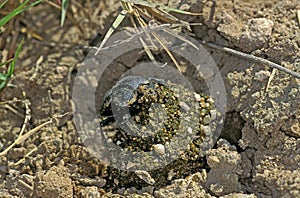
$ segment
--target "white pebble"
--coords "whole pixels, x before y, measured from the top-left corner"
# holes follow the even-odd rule
[[[147,171],[144,171],[139,170],[135,171],[135,172],[139,178],[146,182],[147,183],[151,185],[154,185],[155,183],[155,181]]]
[[[164,155],[165,153],[165,146],[161,144],[157,144],[153,145],[153,147],[154,151],[161,155]]]

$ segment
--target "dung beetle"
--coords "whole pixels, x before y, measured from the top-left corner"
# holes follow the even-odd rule
[[[204,139],[210,142],[212,135],[208,129],[205,133],[204,128],[210,124],[210,112],[214,108],[213,101],[207,94],[199,94],[186,88],[181,84],[177,84],[164,80],[156,78],[149,78],[138,76],[128,76],[123,78],[112,87],[106,94],[101,110],[101,115],[104,119],[100,124],[103,133],[108,142],[112,142],[116,145],[125,150],[151,152],[160,144],[165,145],[168,141],[168,155],[176,155],[176,148],[173,153],[173,147],[185,147],[186,143],[181,144],[181,139],[189,140],[193,140],[193,144],[186,157],[193,155],[197,156],[203,151],[194,149],[203,143]]]
[[[132,105],[138,98],[138,88],[143,85],[149,89],[154,89],[156,85],[164,86],[167,84],[164,80],[156,78],[148,78],[146,79],[140,76],[126,76],[119,81],[106,93],[101,109],[100,114],[103,116],[109,116],[99,124],[102,126],[104,126],[115,121],[115,119],[113,116],[113,109],[115,109],[119,112],[121,112],[122,119],[129,118],[131,115],[123,115],[126,111],[130,105]]]

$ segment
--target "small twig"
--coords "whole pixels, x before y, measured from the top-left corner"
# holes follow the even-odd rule
[[[20,188],[25,189],[27,190],[28,193],[28,191],[31,192],[34,190],[34,187],[29,185],[29,184],[22,179],[19,179],[18,181],[18,185],[19,185],[23,186]]]
[[[211,43],[209,43],[205,41],[199,41],[203,44],[209,47],[219,50],[227,52],[231,54],[239,56],[252,61],[259,63],[264,64],[272,68],[276,68],[277,69],[293,76],[299,79],[300,79],[300,74],[296,72],[290,70],[280,65],[265,59],[252,55],[238,51],[234,50],[233,49],[221,46]]]
[[[11,105],[15,105],[13,104],[21,102],[23,103],[25,101],[21,100],[15,98],[12,100],[1,102],[0,101],[0,106],[2,106],[7,109],[11,111],[13,113],[22,118],[24,117],[22,113],[21,112],[20,114],[16,108]]]
[[[62,8],[58,5],[48,0],[45,0],[45,2],[59,10]]]
[[[40,64],[43,62],[43,55],[42,55],[37,59],[36,64],[36,66],[33,74],[29,79],[30,81],[34,81],[36,79],[38,72]]]
[[[36,127],[25,134],[24,135],[18,136],[18,138],[8,147],[3,151],[0,153],[0,157],[7,154],[7,152],[8,152],[16,145],[21,143],[31,136],[33,134],[39,130],[43,127],[47,125],[52,123],[53,121],[51,118],[50,120]]]
[[[271,82],[273,79],[277,70],[278,69],[273,68],[275,69],[273,69],[268,81],[266,88],[266,91],[267,93],[270,86]]]
[[[23,102],[23,101],[15,98],[12,100],[0,102],[0,106],[1,105],[11,104],[19,102]]]
[[[20,136],[24,133],[25,129],[31,118],[31,109],[29,107],[31,103],[29,103],[31,102],[27,99],[23,101],[23,103],[25,106],[25,116],[24,120],[19,136]]]
[[[19,112],[13,107],[9,104],[3,104],[4,108],[8,109],[9,110],[13,113],[17,115],[18,117],[23,118],[23,114]]]
[[[57,123],[57,119],[63,118],[64,116],[68,114],[69,113],[64,113],[66,114],[56,116],[50,119],[46,122],[38,126],[33,129],[22,135],[19,135],[17,139],[8,147],[3,151],[0,153],[0,157],[6,155],[14,146],[19,144],[23,142],[32,135],[40,130],[40,129],[49,124],[56,123]]]
[[[23,158],[16,162],[11,164],[12,167],[15,167],[25,162],[26,158],[28,157],[36,151],[43,145],[47,143],[55,141],[56,140],[46,140],[48,141],[44,141],[37,147],[35,147],[26,154]]]
[[[21,159],[15,163],[14,163],[11,165],[15,167],[21,164],[22,163],[24,163],[26,158],[30,156],[30,155],[36,151],[37,151],[37,147],[35,147],[30,151]]]

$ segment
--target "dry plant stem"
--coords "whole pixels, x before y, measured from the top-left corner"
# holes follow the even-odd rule
[[[145,51],[152,62],[155,62],[155,59],[150,49],[146,44],[144,40],[141,38],[139,38],[140,42],[142,43],[143,47],[145,50]],[[136,15],[138,21],[141,26],[146,34],[146,35],[150,41],[151,42],[152,42],[151,37],[147,32],[145,32],[144,26],[146,26],[146,25],[142,19],[140,17],[138,13],[139,12],[137,12],[133,10],[135,15]],[[130,19],[132,24],[133,25],[136,32],[138,31],[138,28],[136,24],[132,15],[130,15]],[[154,42],[153,45],[154,47]]]
[[[50,120],[36,127],[25,134],[23,135],[18,136],[18,138],[8,147],[3,151],[0,153],[0,157],[6,155],[9,150],[11,150],[14,146],[23,142],[33,134],[35,133],[43,127],[47,125],[52,123],[53,122],[51,118]]]
[[[25,188],[29,191],[30,191],[30,192],[34,190],[34,187],[29,185],[29,184],[24,181],[25,180],[20,179],[18,182]]]
[[[180,66],[177,61],[173,55],[169,50],[167,47],[155,32],[152,32],[151,34],[155,39],[161,45],[173,62],[178,70],[182,73],[181,69],[180,71]],[[150,41],[151,41],[151,37],[145,29],[148,25],[141,19],[138,13],[139,12],[136,12],[136,16],[140,25],[143,29],[143,30],[147,36],[148,37],[150,37]],[[149,57],[154,63],[155,59],[152,54],[150,50],[148,52],[147,49],[149,49],[148,46],[144,46],[144,44],[142,41],[143,46]]]
[[[9,104],[3,104],[4,108],[8,109],[9,110],[13,113],[17,115],[18,117],[23,118],[23,114],[19,113],[16,109]]]
[[[271,82],[273,79],[277,70],[278,69],[273,68],[273,69],[269,78],[266,88],[266,92],[268,92]]]
[[[23,102],[23,101],[18,99],[14,99],[12,100],[0,102],[0,105],[4,105],[11,104],[19,102]]]
[[[231,54],[236,55],[241,57],[252,61],[255,62],[269,66],[269,67],[277,69],[293,76],[299,79],[300,79],[300,74],[296,72],[290,70],[280,65],[265,59],[252,55],[238,51],[225,47],[221,46],[211,43],[209,43],[205,41],[199,41],[203,44],[209,47],[219,50],[227,52]]]
[[[28,79],[31,81],[33,81],[37,78],[39,67],[43,61],[44,59],[43,60],[43,55],[41,55],[37,60],[35,65],[34,74]]]
[[[52,2],[48,0],[45,0],[45,2],[54,7],[60,10],[61,8],[59,5]]]
[[[15,163],[12,163],[11,166],[14,167],[15,167],[25,162],[26,158],[28,157],[36,151],[38,150],[38,148],[45,144],[49,142],[53,142],[55,140],[47,140],[49,141],[45,141],[41,143],[38,147],[35,147],[31,150],[21,159]]]
[[[25,106],[25,116],[24,120],[19,136],[22,136],[25,130],[25,129],[31,118],[31,109],[29,108],[30,104],[30,102],[28,99],[23,102],[23,103]]]
[[[6,155],[14,146],[19,144],[23,142],[32,135],[40,130],[40,129],[49,124],[56,123],[57,121],[57,119],[61,118],[68,114],[67,112],[66,114],[60,115],[52,118],[46,122],[38,126],[33,129],[22,135],[20,134],[16,140],[8,147],[3,151],[0,153],[0,157]]]
[[[180,66],[179,64],[173,55],[167,47],[159,38],[157,34],[155,34],[155,32],[152,34],[159,43],[164,49],[173,62],[180,73],[182,73],[181,68],[180,70]]]
[[[235,55],[239,56],[252,61],[259,63],[264,64],[272,68],[276,68],[277,69],[293,76],[299,79],[300,79],[300,74],[296,72],[290,70],[280,65],[265,59],[248,54],[235,50],[225,47],[203,41],[200,40],[201,43],[209,47]],[[62,47],[69,48],[75,47],[71,44],[64,44],[52,42],[41,42],[36,40],[32,40],[41,43],[45,45],[54,46],[58,45]],[[82,49],[99,50],[99,47],[95,46],[84,46],[78,45],[76,46],[78,49]],[[193,47],[198,48],[193,45]]]
[[[37,151],[37,148],[36,147],[34,148],[30,151],[21,159],[15,163],[14,163],[11,165],[15,167],[25,162],[25,159],[30,156],[30,155],[36,151]]]

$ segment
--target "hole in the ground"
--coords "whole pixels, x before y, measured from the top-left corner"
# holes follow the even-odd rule
[[[220,136],[220,138],[226,139],[230,144],[234,145],[238,148],[239,148],[238,143],[242,136],[242,130],[246,121],[242,119],[242,118],[239,112],[233,111],[229,112],[227,112],[224,124],[223,130]]]

